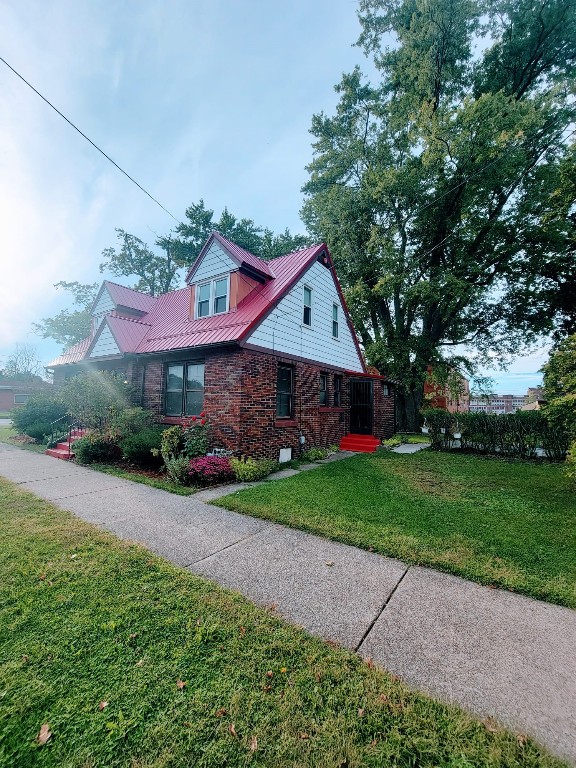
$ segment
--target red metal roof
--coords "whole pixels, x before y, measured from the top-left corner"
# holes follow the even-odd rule
[[[92,336],[89,337],[74,345],[67,350],[48,364],[46,367],[51,367],[61,365],[76,363],[83,359],[89,347],[92,340]]]
[[[236,310],[195,320],[190,318],[190,288],[184,288],[153,298],[125,288],[126,293],[115,290],[114,300],[127,307],[126,301],[130,299],[135,309],[134,294],[148,299],[151,305],[149,311],[139,320],[127,319],[112,311],[106,319],[122,353],[153,353],[225,343],[242,342],[248,335],[276,306],[308,268],[326,248],[325,244],[318,244],[269,261],[268,270],[273,277],[264,284],[253,289],[239,304]],[[87,339],[59,357],[50,366],[76,362],[82,359],[91,346],[91,339]],[[117,290],[123,288],[107,282],[107,286],[114,285]]]
[[[186,282],[189,283],[193,275],[208,249],[215,239],[222,247],[239,266],[246,265],[264,276],[271,278],[275,276],[270,267],[271,262],[267,262],[227,239],[219,233],[215,231],[208,239],[194,263],[188,272],[186,278]]]
[[[115,283],[105,280],[103,285],[105,285],[112,299],[116,305],[140,311],[147,313],[151,311],[157,299],[151,296]]]

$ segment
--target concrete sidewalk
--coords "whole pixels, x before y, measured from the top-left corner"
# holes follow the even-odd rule
[[[531,735],[554,753],[576,763],[576,611],[478,585],[456,577],[401,562],[264,521],[217,508],[203,500],[201,495],[182,497],[0,443],[0,474],[35,494],[123,538],[134,540],[181,566],[241,592],[259,605],[274,605],[284,618],[323,638],[337,642],[382,665],[415,688],[461,706],[481,717],[492,716],[511,729]]]

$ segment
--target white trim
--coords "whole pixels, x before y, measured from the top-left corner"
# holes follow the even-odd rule
[[[195,285],[195,296],[194,319],[201,319],[229,312],[230,304],[230,273],[225,273],[215,277],[201,281]],[[226,309],[221,312],[214,312],[215,292],[215,282],[226,279],[227,283],[226,290]],[[208,314],[200,316],[199,317],[198,312],[200,289],[203,285],[210,285],[209,310]]]

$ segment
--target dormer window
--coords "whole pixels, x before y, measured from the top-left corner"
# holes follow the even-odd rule
[[[227,312],[229,308],[229,275],[198,284],[197,288],[196,317],[201,318],[223,313]]]

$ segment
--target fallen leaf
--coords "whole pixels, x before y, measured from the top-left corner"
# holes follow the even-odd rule
[[[268,678],[272,678],[273,676],[273,672],[270,670],[269,669],[266,673],[266,675]]]
[[[524,734],[517,734],[517,739],[518,743],[520,746],[524,746],[527,742],[527,738],[529,738]]]
[[[272,686],[270,685],[264,685],[262,689],[263,691],[268,693],[269,692],[272,690]]]
[[[380,694],[378,698],[381,703],[387,703],[388,701],[388,696],[384,694]]]
[[[137,663],[136,661],[136,665],[140,667],[144,664],[144,658],[141,658]]]
[[[372,546],[371,545],[368,549],[369,552],[374,552],[374,547]]]
[[[76,554],[72,554],[71,557],[71,559],[73,559],[77,558],[78,555]]]
[[[325,564],[330,567],[334,566],[334,561],[327,561]]]
[[[493,718],[489,717],[483,721],[483,723],[488,731],[492,733],[495,733],[499,731],[499,727],[497,723]]]
[[[217,717],[221,717],[227,713],[227,712],[226,708],[222,708],[218,710],[217,710],[215,714]]]
[[[241,626],[239,630],[240,636],[243,638],[246,632],[246,628],[242,626]]]
[[[309,739],[311,737],[305,732],[300,732],[299,734],[299,738],[303,740]]]
[[[46,578],[46,574],[42,574],[39,576],[39,580],[44,581]]]
[[[359,708],[358,711],[358,715],[360,718],[364,716],[364,710],[363,708]]]
[[[251,740],[250,741],[250,750],[251,752],[255,752],[257,750],[258,746],[258,740],[256,736],[252,736]]]
[[[29,660],[29,656],[27,655],[23,655],[21,658],[23,663],[27,663]]]
[[[315,673],[315,675],[314,676],[316,681],[319,682],[321,681],[321,677],[319,673]]]
[[[228,729],[231,734],[232,735],[236,738],[238,738],[238,735],[235,729],[235,727],[234,723],[231,723]]]
[[[370,741],[370,746],[374,747],[375,746],[379,743],[378,742],[376,739],[372,739],[371,743]]]
[[[176,684],[177,688],[181,690],[185,687],[186,683],[186,681],[183,681],[179,679],[176,682]]]
[[[285,674],[287,672],[287,668],[286,667],[282,667],[280,670],[281,673]]]
[[[272,611],[276,611],[278,607],[278,604],[274,603],[271,603],[269,606],[269,610]]]
[[[138,633],[132,633],[129,635],[129,639],[131,640],[135,639],[138,635]]]
[[[37,737],[37,741],[40,746],[45,745],[52,736],[52,732],[49,729],[49,724],[45,723],[41,727]]]
[[[105,709],[108,705],[109,703],[106,701],[101,701],[98,706],[98,709],[101,711]]]

